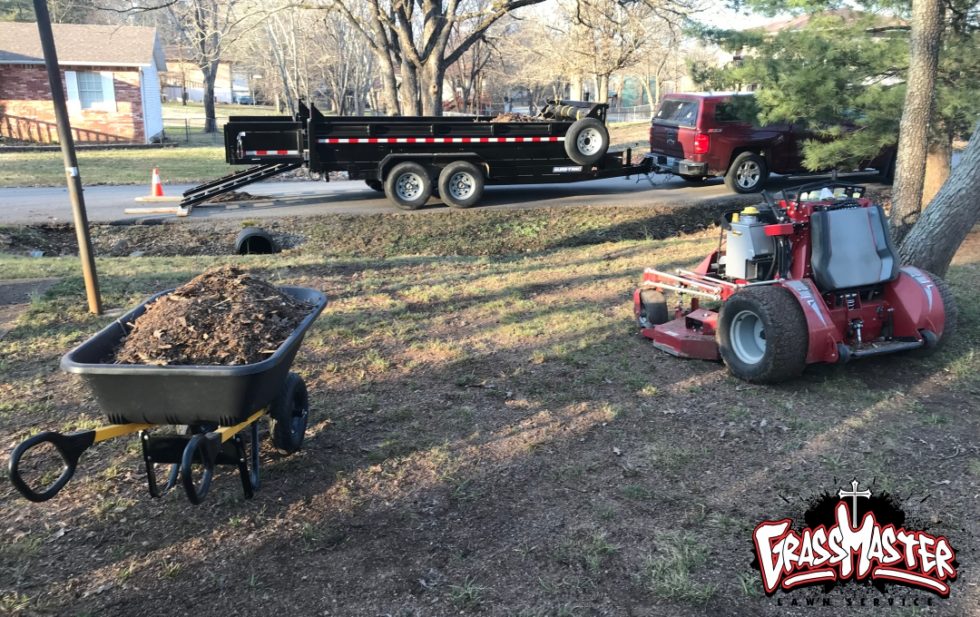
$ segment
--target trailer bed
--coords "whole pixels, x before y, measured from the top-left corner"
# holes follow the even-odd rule
[[[231,165],[252,165],[247,169],[185,191],[181,207],[185,211],[224,192],[304,166],[328,179],[330,172],[345,172],[351,180],[362,180],[403,209],[416,209],[436,193],[449,206],[468,207],[478,202],[485,185],[572,182],[650,173],[649,158],[633,166],[630,151],[618,154],[608,153],[609,137],[604,123],[607,105],[569,101],[552,101],[539,119],[527,122],[493,122],[493,117],[374,117],[324,116],[313,106],[302,105],[297,116],[233,116],[224,127],[226,161]]]

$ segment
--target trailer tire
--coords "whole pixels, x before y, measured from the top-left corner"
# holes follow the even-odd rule
[[[423,206],[432,194],[432,181],[427,170],[422,165],[412,162],[405,162],[397,164],[389,171],[384,180],[384,191],[389,200],[402,209],[409,210],[415,210]]]
[[[364,182],[369,188],[377,192],[384,192],[384,188],[383,184],[380,180],[374,179],[368,179]]]
[[[603,123],[595,118],[583,118],[574,122],[567,131],[564,142],[566,154],[574,162],[584,166],[590,166],[599,161],[605,154],[608,148],[610,140],[608,131]]]
[[[269,415],[272,421],[271,434],[273,445],[277,448],[289,454],[294,453],[301,449],[308,421],[309,409],[309,400],[306,386],[302,379],[296,373],[289,373],[280,392],[270,405]]]
[[[442,169],[438,181],[438,192],[445,204],[454,208],[468,208],[476,204],[482,196],[484,190],[485,180],[483,172],[475,165],[466,161],[454,161]]]
[[[805,369],[809,338],[805,315],[798,301],[788,290],[775,286],[762,286],[743,289],[729,298],[721,308],[718,326],[719,349],[723,360],[733,376],[754,383],[774,383],[798,377]]]

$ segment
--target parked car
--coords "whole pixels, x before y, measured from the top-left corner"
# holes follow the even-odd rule
[[[690,93],[669,95],[662,101],[652,119],[650,133],[651,155],[656,170],[675,174],[692,183],[701,182],[710,177],[723,176],[728,187],[739,194],[761,191],[770,173],[787,174],[812,173],[803,167],[802,142],[810,137],[800,126],[788,123],[759,126],[755,120],[758,112],[752,93]],[[872,160],[862,162],[858,169],[874,168],[888,181],[894,173],[895,147],[888,147]]]
[[[243,95],[238,95],[234,98],[236,103],[242,105],[254,105],[255,102],[252,96],[247,94]]]

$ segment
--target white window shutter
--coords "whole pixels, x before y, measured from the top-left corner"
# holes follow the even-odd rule
[[[103,101],[101,106],[105,111],[114,112],[116,111],[116,103],[114,85],[113,73],[110,71],[106,72],[101,72]]]
[[[65,79],[67,91],[67,107],[70,114],[75,114],[80,113],[81,107],[77,84],[76,75],[75,71],[65,71]]]

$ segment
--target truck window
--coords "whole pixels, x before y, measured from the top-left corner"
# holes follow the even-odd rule
[[[715,107],[715,121],[721,123],[744,123],[758,126],[758,109],[754,97],[746,96],[739,96],[729,101],[719,102]]]
[[[698,101],[678,99],[665,99],[661,104],[654,118],[665,123],[689,126],[695,126],[697,121],[699,105]]]

